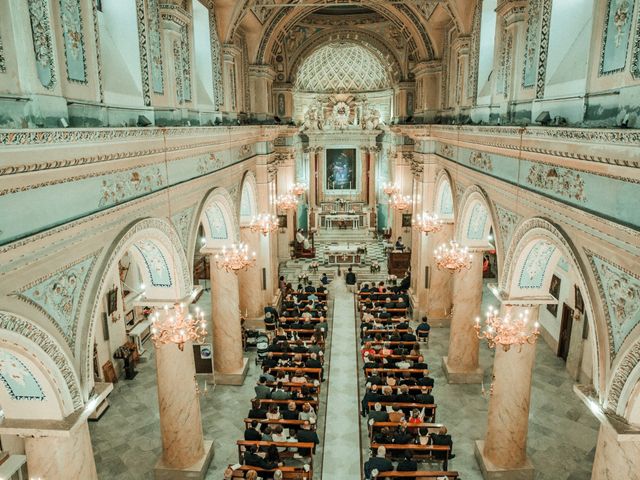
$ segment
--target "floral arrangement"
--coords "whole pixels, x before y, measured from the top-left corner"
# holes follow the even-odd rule
[[[144,306],[142,310],[142,315],[146,318],[153,312],[152,308],[148,306]]]

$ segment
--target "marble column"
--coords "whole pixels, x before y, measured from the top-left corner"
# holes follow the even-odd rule
[[[488,412],[488,425],[484,441],[476,441],[475,454],[485,478],[490,479],[534,479],[534,469],[526,454],[526,446],[528,427],[532,375],[535,361],[535,344],[526,344],[521,347],[513,346],[507,351],[497,345],[494,361],[493,376]],[[522,311],[529,310],[529,317],[531,326],[538,319],[538,306],[523,306],[503,305],[500,313],[502,317],[509,312],[512,317],[517,317]]]
[[[171,343],[155,348],[160,425],[163,451],[162,456],[156,465],[155,478],[202,478],[211,460],[212,453],[212,442],[204,443],[199,398],[196,391],[195,368],[192,341],[184,343],[184,349],[180,350],[176,344]],[[200,476],[189,476],[194,473],[200,473]]]
[[[483,281],[482,276],[482,264],[483,256],[482,251],[471,251],[471,269],[453,273],[453,309],[451,323],[449,345],[447,356],[443,357],[442,364],[449,383],[481,383],[483,378],[483,371],[479,366],[479,341],[474,327],[476,317],[480,316],[481,310]]]
[[[263,235],[259,232],[253,232],[247,227],[241,227],[241,238],[242,242],[247,244],[250,252],[256,252],[257,256],[256,266],[246,271],[240,272],[238,276],[239,286],[240,290],[248,294],[239,296],[239,304],[241,315],[248,319],[254,319],[262,316],[263,312],[264,302],[262,284],[262,275],[263,261],[269,260],[262,255],[261,248],[261,242]]]
[[[308,191],[309,205],[309,209],[315,209],[316,205],[316,190],[317,186],[316,184],[317,180],[316,163],[317,153],[315,149],[308,149],[309,163],[309,175],[308,173],[309,181]]]
[[[605,415],[599,430],[591,480],[616,480],[621,479],[640,480],[640,440],[637,429],[632,432],[628,430],[620,433],[613,425],[614,421],[620,424],[619,420],[614,419],[610,421],[609,417]],[[629,424],[624,424],[625,428],[629,428]]]
[[[242,385],[248,368],[247,358],[243,357],[239,302],[239,282],[236,274],[227,272],[217,267],[213,256],[211,262],[211,290],[214,356],[214,365],[217,384]]]
[[[66,435],[62,435],[35,437],[25,437],[25,451],[27,458],[27,466],[30,479],[62,480],[75,479],[98,480],[88,425],[86,420]]]
[[[429,285],[425,312],[429,319],[432,326],[449,325],[451,320],[452,300],[452,288],[455,274],[453,275],[447,271],[438,269],[435,262],[434,250],[443,244],[447,244],[452,239],[454,227],[454,223],[445,223],[440,231],[429,235],[428,249],[426,253],[429,270]]]
[[[369,211],[375,211],[376,207],[376,148],[371,147],[373,148],[369,148],[368,158],[369,158],[369,180],[368,184],[369,202]]]

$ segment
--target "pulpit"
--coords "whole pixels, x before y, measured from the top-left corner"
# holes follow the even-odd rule
[[[399,277],[403,276],[410,268],[411,258],[411,252],[406,252],[392,251],[388,253],[387,261],[388,265],[388,273],[391,275],[395,275]]]

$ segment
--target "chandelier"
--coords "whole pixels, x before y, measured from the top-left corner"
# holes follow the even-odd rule
[[[521,351],[523,344],[535,344],[540,333],[538,322],[535,322],[531,331],[528,326],[529,318],[529,311],[520,312],[515,320],[508,312],[503,318],[499,316],[498,310],[490,306],[486,316],[486,329],[482,330],[479,317],[476,318],[474,327],[477,333],[479,339],[486,339],[490,348],[494,348],[499,344],[506,353],[513,345],[518,345],[518,351]]]
[[[223,247],[221,252],[214,255],[214,257],[217,267],[224,270],[229,273],[237,273],[243,270],[245,271],[255,265],[256,261],[256,252],[249,253],[247,244],[240,243],[238,244],[232,244],[230,249]]]
[[[465,269],[470,269],[471,265],[471,255],[469,252],[467,247],[463,247],[456,242],[452,241],[448,244],[443,244],[434,251],[437,266],[440,270],[444,269],[449,270],[450,273],[459,272]]]
[[[414,228],[426,234],[439,232],[443,228],[443,224],[441,219],[435,214],[427,213],[425,212],[416,216],[417,218],[412,221]]]
[[[389,182],[384,184],[383,189],[384,193],[388,196],[390,197],[395,195],[399,193],[400,189],[396,184]]]
[[[395,194],[391,199],[390,203],[393,208],[401,212],[407,210],[411,207],[412,202],[412,198],[410,196],[406,195]]]
[[[151,316],[152,324],[151,328],[152,340],[156,348],[171,343],[177,344],[179,349],[183,351],[184,345],[187,341],[202,342],[206,335],[206,322],[204,316],[204,312],[197,306],[195,316],[189,313],[183,303],[175,303],[171,311],[168,305],[164,305],[164,312],[162,315],[157,311]]]
[[[253,232],[259,232],[266,236],[271,232],[278,230],[278,221],[275,215],[264,213],[253,217],[249,226],[250,230]]]
[[[294,195],[299,196],[303,194],[307,191],[307,185],[304,183],[300,182],[296,183],[291,186],[289,191]]]
[[[289,210],[296,209],[298,202],[296,197],[290,193],[286,193],[288,194],[281,195],[277,197],[276,204],[279,209],[287,211]]]

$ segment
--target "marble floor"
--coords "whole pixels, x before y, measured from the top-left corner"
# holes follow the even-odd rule
[[[528,453],[536,469],[536,480],[570,480],[589,479],[595,449],[598,422],[572,391],[573,382],[564,369],[563,361],[557,357],[544,342],[539,341],[533,381],[528,442]],[[99,477],[105,480],[140,480],[153,479],[153,468],[161,452],[156,383],[155,361],[151,356],[148,361],[139,365],[139,375],[132,381],[119,381],[109,399],[112,405],[99,421],[89,423]],[[450,463],[450,469],[459,471],[463,480],[478,480],[482,478],[473,454],[473,440],[483,438],[485,432],[488,398],[482,397],[480,385],[447,385],[439,361],[447,351],[449,328],[434,328],[425,355],[433,370],[436,381],[434,392],[438,407],[438,421],[446,424],[453,437],[456,456]],[[248,410],[259,369],[251,362],[249,374],[243,387],[218,386],[201,399],[202,417],[205,437],[214,440],[215,455],[206,478],[219,480],[226,465],[237,462],[236,440],[242,437],[244,426],[242,420]],[[324,448],[320,447],[314,463],[316,479],[332,480],[358,478],[344,473],[359,470],[361,456],[368,458],[368,443],[364,421],[360,427],[362,453],[358,452],[358,442],[350,438],[353,448],[343,450],[341,439],[334,440],[332,420],[345,432],[351,432],[358,423],[356,398],[349,397],[346,385],[336,389],[327,421],[327,435],[319,431],[320,439],[333,438]],[[353,329],[353,309],[347,298],[338,295],[327,350],[327,358],[345,358],[345,375],[354,375],[351,365],[356,361],[354,340],[345,337],[348,328]],[[480,363],[486,369],[485,382],[488,390],[493,352],[482,346]],[[339,365],[330,361],[329,388],[322,389],[323,397],[331,395],[334,375],[342,371],[342,359]],[[340,461],[340,474],[322,475],[321,466],[332,467],[334,462]],[[321,416],[326,410],[326,398],[321,398]],[[340,356],[332,357],[334,345],[340,349]],[[343,414],[336,402],[347,402]],[[359,374],[359,393],[363,391],[362,375]],[[484,298],[489,302],[493,298],[486,289]],[[323,430],[325,421],[321,419],[317,427]],[[326,449],[327,461],[323,462],[322,455]],[[341,329],[333,333],[332,327]]]

